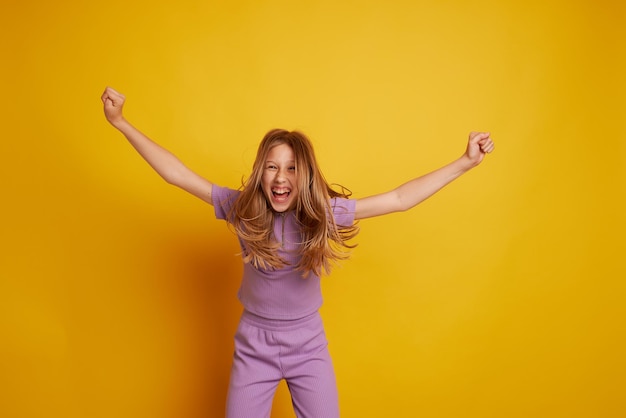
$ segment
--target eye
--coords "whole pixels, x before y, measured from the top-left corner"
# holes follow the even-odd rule
[[[277,168],[276,165],[272,164],[268,164],[266,167],[266,169],[273,170],[275,170]]]
[[[296,167],[295,166],[291,166],[287,168],[291,171],[295,171],[294,172],[296,171]]]

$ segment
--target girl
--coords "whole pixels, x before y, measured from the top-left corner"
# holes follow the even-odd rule
[[[214,206],[216,217],[231,224],[239,238],[244,264],[244,272],[238,296],[244,309],[235,338],[235,349],[228,394],[226,416],[232,418],[249,418],[269,417],[274,394],[280,380],[285,379],[290,391],[295,412],[298,417],[329,418],[340,416],[334,373],[320,316],[318,310],[321,305],[320,276],[329,272],[333,263],[348,258],[349,240],[357,234],[356,220],[407,210],[415,206],[476,165],[495,148],[489,133],[472,132],[465,152],[460,158],[437,170],[408,182],[388,192],[360,199],[348,199],[348,193],[332,190],[318,167],[311,143],[302,133],[276,129],[267,133],[260,144],[251,174],[240,191],[217,186],[187,168],[179,159],[144,135],[125,119],[122,112],[125,96],[108,87],[101,96],[107,120],[122,133],[146,161],[169,183],[179,187]]]

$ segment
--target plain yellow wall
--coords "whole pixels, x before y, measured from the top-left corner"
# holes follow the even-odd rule
[[[497,143],[496,152],[477,168],[413,211],[365,221],[353,257],[324,282],[324,316],[338,379],[341,407],[344,417],[618,417],[626,415],[624,236],[626,232],[625,7],[618,1],[272,1],[60,1],[10,2],[3,4],[0,20],[2,62],[1,139],[2,219],[0,265],[0,417],[196,418],[222,416],[239,305],[235,297],[241,270],[236,239],[205,204],[162,182],[103,118],[99,96],[107,84],[127,94],[127,117],[193,168],[216,183],[236,187],[250,168],[259,139],[271,127],[299,128],[312,136],[327,179],[350,187],[356,198],[383,191],[452,160],[462,153],[469,130],[490,130]],[[280,386],[272,417],[293,417],[287,391]]]

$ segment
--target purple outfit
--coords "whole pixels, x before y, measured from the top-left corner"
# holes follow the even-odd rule
[[[297,417],[339,417],[335,379],[322,322],[318,310],[322,303],[320,277],[312,273],[305,279],[295,268],[299,260],[298,247],[301,240],[300,232],[294,212],[289,212],[274,215],[274,238],[283,245],[278,253],[289,264],[281,269],[261,270],[255,268],[250,264],[245,262],[242,281],[238,296],[245,309],[235,337],[235,350],[227,404],[227,416],[231,418],[250,417],[269,417],[274,393],[279,382],[283,379],[287,381]],[[229,211],[239,192],[231,189],[213,186],[212,198],[217,218],[228,221]],[[331,202],[334,219],[338,226],[351,226],[354,221],[356,201],[334,197]],[[247,252],[244,243],[240,240],[242,251]]]

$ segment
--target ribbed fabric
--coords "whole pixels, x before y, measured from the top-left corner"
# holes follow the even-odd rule
[[[319,277],[311,274],[304,280],[301,275],[294,267],[299,261],[297,250],[301,238],[295,214],[291,211],[283,214],[276,214],[274,224],[274,237],[284,245],[278,254],[291,264],[279,270],[260,270],[247,263],[244,266],[243,278],[238,294],[239,299],[246,310],[264,318],[292,320],[305,317],[317,311],[322,304],[322,297]],[[212,196],[216,218],[226,220],[230,209],[239,192],[234,190],[213,185]],[[336,224],[349,226],[353,224],[356,201],[348,199],[332,198],[333,214]],[[240,241],[243,251],[245,252],[244,244]]]
[[[273,397],[280,380],[285,379],[289,387],[296,416],[300,418],[339,418],[338,398],[335,377],[321,318],[318,312],[300,319],[290,321],[265,319],[244,310],[235,338],[235,352],[229,387],[226,418],[266,418],[270,416]]]
[[[281,379],[285,379],[290,391],[296,415],[303,418],[335,418],[339,416],[337,391],[334,372],[321,319],[318,310],[322,303],[320,277],[310,274],[305,280],[295,268],[299,260],[297,249],[302,239],[295,215],[293,211],[282,214],[275,214],[273,235],[283,245],[278,254],[290,264],[279,270],[259,270],[246,262],[238,295],[245,309],[235,337],[235,351],[228,394],[227,418],[261,418],[270,416],[272,402],[276,388]],[[216,217],[228,221],[227,217],[239,191],[213,185],[212,196]],[[355,206],[356,202],[348,199],[334,198],[332,202],[334,221],[339,225],[351,226],[354,221]],[[240,239],[242,251],[246,252],[245,246]]]

